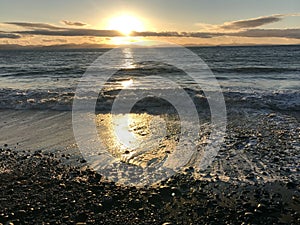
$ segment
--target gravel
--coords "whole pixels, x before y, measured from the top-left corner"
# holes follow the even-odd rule
[[[153,186],[144,188],[126,187],[107,181],[99,174],[90,169],[84,164],[75,167],[61,163],[61,156],[37,151],[32,154],[25,151],[15,151],[6,146],[0,150],[0,160],[1,164],[0,183],[1,188],[0,201],[0,223],[5,224],[165,224],[291,224],[300,224],[300,198],[299,181],[295,180],[266,182],[262,184],[242,182],[225,182],[212,175],[207,179],[194,179],[193,168],[188,168],[183,172]],[[248,179],[253,179],[252,174]]]
[[[299,144],[300,135],[298,122],[282,115],[270,113],[256,115],[252,111],[252,116],[243,120],[229,118],[228,129],[224,144],[212,165],[204,171],[199,171],[191,166],[183,168],[181,172],[159,183],[141,188],[121,185],[107,180],[88,166],[86,161],[79,157],[76,163],[65,163],[72,158],[69,153],[24,150],[18,145],[4,144],[0,149],[0,224],[152,224],[167,225],[176,224],[300,224],[300,189]],[[238,118],[236,113],[231,117]]]

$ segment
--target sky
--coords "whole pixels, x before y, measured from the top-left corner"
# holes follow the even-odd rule
[[[164,40],[184,45],[239,45],[272,44],[300,44],[300,0],[294,0],[225,0],[154,0],[150,1],[136,0],[55,0],[51,1],[41,0],[0,0],[0,44],[5,45],[13,44],[24,45],[51,45],[92,44],[104,46],[126,44],[137,41],[146,40]]]

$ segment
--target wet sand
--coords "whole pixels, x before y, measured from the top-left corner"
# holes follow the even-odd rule
[[[1,119],[0,183],[1,187],[0,204],[0,223],[5,224],[11,222],[15,224],[157,224],[294,224],[300,224],[300,195],[299,180],[300,176],[299,151],[299,122],[293,116],[277,112],[251,110],[240,112],[230,112],[225,141],[216,158],[210,167],[202,171],[196,170],[192,165],[182,168],[181,172],[161,182],[149,187],[139,188],[126,186],[107,181],[104,177],[90,169],[76,148],[72,134],[70,113],[66,112],[13,111],[3,110],[0,115]]]

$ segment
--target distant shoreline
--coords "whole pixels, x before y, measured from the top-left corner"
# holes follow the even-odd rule
[[[99,49],[110,49],[120,47],[126,48],[127,47],[132,47],[129,45],[124,45],[120,46],[116,45],[108,45],[86,44],[75,44],[53,45],[48,46],[34,45],[27,45],[29,46],[11,44],[3,45],[0,44],[0,51],[15,50],[68,50],[77,50],[94,49],[92,50]],[[246,44],[242,45],[183,45],[184,47],[191,48],[205,48],[226,47],[271,47],[275,46],[278,47],[283,46],[281,47],[292,46],[300,46],[300,44],[277,44],[279,45],[273,44],[269,44],[271,45],[265,44],[258,45],[256,44]],[[163,46],[153,46],[153,48],[160,48]]]

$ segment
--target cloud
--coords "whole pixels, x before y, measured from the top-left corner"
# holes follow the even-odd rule
[[[11,32],[16,34],[31,35],[35,35],[56,36],[87,36],[102,37],[106,37],[125,36],[118,31],[110,30],[87,29],[83,28],[71,28],[61,27],[46,23],[41,23],[21,22],[6,22],[3,24],[7,24],[19,26],[27,29],[28,30],[16,31]]]
[[[215,33],[197,32],[152,32],[149,31],[145,32],[134,32],[133,31],[132,36],[152,37],[191,37],[206,38],[210,38],[215,35]]]
[[[151,37],[178,37],[181,35],[177,32],[156,32],[146,31],[144,32],[132,32],[131,35],[134,36]]]
[[[233,32],[149,32],[133,32],[131,36],[152,37],[182,37],[205,38],[210,38],[224,36],[249,37],[270,37],[289,38],[300,39],[300,29],[249,29],[249,30]],[[39,29],[37,30],[15,31],[13,33],[21,35],[31,35],[54,36],[60,36],[69,37],[73,36],[90,37],[110,37],[125,36],[118,31],[112,30],[107,30],[85,29],[73,29],[55,30]]]
[[[250,30],[244,31],[236,33],[233,33],[231,36],[251,37],[264,37],[269,38],[274,37],[283,38],[287,38],[300,39],[300,29],[252,29]]]
[[[21,38],[21,36],[16,34],[4,32],[2,31],[0,31],[0,38],[4,38],[17,39]]]
[[[60,27],[45,23],[40,23],[24,22],[6,22],[3,24],[8,24],[17,26],[26,28],[35,29],[44,29],[57,30],[61,30],[66,28],[64,28]]]
[[[141,33],[145,36],[152,36],[177,37],[184,37],[205,38],[210,38],[223,36],[244,37],[265,38],[273,38],[271,37],[280,38],[285,38],[300,39],[300,29],[249,29],[249,30],[234,32],[183,32],[179,33],[175,32],[163,32],[159,33],[147,32],[143,32]],[[136,33],[137,36],[140,33]]]
[[[219,35],[223,36],[221,34],[215,33],[211,32],[213,33],[207,32],[197,32],[185,33],[184,31],[183,35],[184,33],[184,37],[188,37],[201,38],[211,38],[215,36],[221,36]]]
[[[45,23],[18,22],[7,22],[4,24],[9,24],[19,26],[25,28],[29,28],[29,30],[21,31],[14,31],[14,33],[26,35],[34,35],[57,36],[87,36],[102,37],[106,37],[125,36],[121,32],[113,30],[100,30],[96,29],[76,28],[72,28],[60,27]],[[206,38],[210,38],[216,34],[201,32],[175,32],[171,31],[155,32],[149,31],[141,32],[137,32],[133,31],[131,35],[133,36],[152,37],[191,37]],[[75,23],[74,21],[69,23]]]
[[[132,32],[131,36],[152,37],[166,37],[207,38],[205,39],[224,36],[233,37],[238,37],[269,38],[273,37],[280,38],[300,39],[300,29],[259,29],[260,26],[277,22],[288,16],[300,16],[300,14],[275,14],[277,15],[265,16],[242,20],[227,22],[221,25],[205,24],[198,24],[206,29],[201,32],[174,32],[170,31],[156,32],[149,31],[139,32]],[[121,32],[114,30],[104,30],[80,28],[61,27],[46,23],[18,22],[6,22],[3,24],[8,24],[18,26],[24,28],[21,30],[6,32],[0,31],[0,38],[14,38],[16,39],[26,35],[47,36],[51,36],[70,37],[74,36],[83,37],[104,37],[109,38],[113,37],[124,36]],[[64,20],[63,23],[67,25],[78,26],[83,26],[87,24],[80,22],[73,22]]]
[[[104,37],[108,37],[125,36],[118,31],[110,30],[106,30],[86,29],[71,29],[55,30],[35,29],[36,30],[18,31],[14,31],[14,33],[26,35],[35,35],[54,36],[85,36]]]
[[[243,29],[254,28],[259,27],[264,25],[281,21],[283,18],[287,16],[288,15],[280,14],[275,14],[277,15],[266,16],[248,19],[235,21],[223,23],[225,24],[222,25],[218,27],[222,29],[236,30]]]
[[[64,39],[42,39],[43,42],[49,42],[47,43],[56,42],[65,43],[68,41]]]
[[[66,25],[73,26],[79,26],[80,27],[85,26],[88,24],[81,22],[75,22],[66,20],[62,20],[61,22]]]
[[[212,24],[200,23],[196,23],[197,26],[206,31],[213,31],[218,32],[231,31],[244,30],[256,28],[265,25],[278,22],[289,16],[300,16],[300,14],[273,14],[275,15],[264,16],[253,18],[241,20],[226,22],[222,24]]]

